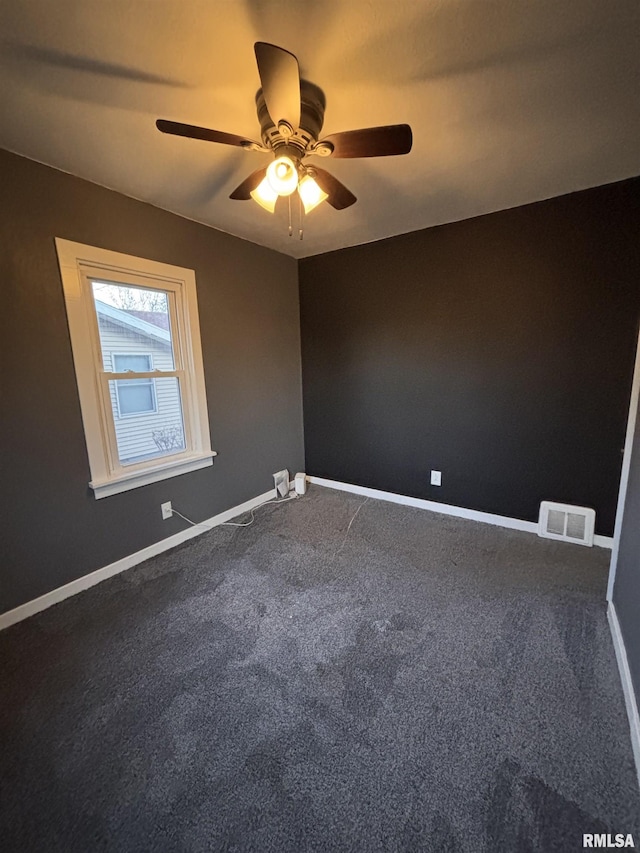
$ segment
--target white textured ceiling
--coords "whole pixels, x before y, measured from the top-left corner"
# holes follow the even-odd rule
[[[636,0],[424,0],[412,2],[338,0],[271,2],[231,0],[2,0],[0,7],[0,146],[147,202],[298,258],[534,201],[640,174],[640,2]],[[355,206],[339,212],[324,204],[306,218],[304,241],[288,237],[285,218],[265,212],[253,202],[230,201],[228,195],[251,171],[269,162],[269,156],[205,142],[163,135],[154,128],[158,116],[260,139],[253,97],[260,85],[252,45],[259,40],[275,43],[298,55],[302,76],[322,87],[327,98],[324,134],[369,126],[408,122],[414,130],[414,146],[410,155],[388,158],[321,161],[359,197]]]

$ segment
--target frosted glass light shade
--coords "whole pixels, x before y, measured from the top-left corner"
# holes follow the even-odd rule
[[[250,194],[253,199],[261,206],[269,212],[273,213],[275,209],[275,205],[279,194],[274,190],[266,177],[265,177],[256,189],[252,190]]]
[[[288,157],[280,157],[272,162],[267,169],[266,178],[272,188],[278,195],[287,196],[294,192],[298,184],[298,175],[296,167],[292,160]]]
[[[315,180],[307,174],[300,182],[298,186],[298,191],[301,199],[304,206],[305,214],[307,214],[329,197],[319,186]]]

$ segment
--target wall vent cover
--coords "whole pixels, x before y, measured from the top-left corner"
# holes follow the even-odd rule
[[[571,542],[588,546],[593,546],[595,522],[595,510],[588,508],[547,501],[543,501],[540,506],[540,512],[538,526],[538,535],[542,537]]]

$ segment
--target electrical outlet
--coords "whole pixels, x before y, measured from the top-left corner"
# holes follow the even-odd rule
[[[441,471],[431,470],[431,477],[430,481],[431,485],[437,486],[441,486]]]
[[[171,501],[160,504],[161,508],[162,518],[164,520],[171,518],[173,513],[172,509],[172,505]]]

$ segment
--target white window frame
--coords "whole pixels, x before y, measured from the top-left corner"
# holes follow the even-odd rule
[[[147,380],[151,387],[153,403],[153,409],[146,410],[130,413],[124,413],[121,411],[120,394],[120,385],[118,380],[115,384],[115,398],[118,411],[118,419],[124,419],[134,417],[140,417],[146,414],[158,413],[155,378]],[[144,353],[119,353],[111,353],[111,358],[112,372],[118,372],[115,367],[115,361],[117,358],[131,356],[145,356],[148,360],[150,372],[154,370],[152,354]],[[129,376],[129,381],[133,378],[138,378]]]
[[[98,499],[212,465],[215,454],[211,447],[197,304],[195,274],[192,270],[56,238],[56,245],[62,281],[91,473],[90,486]],[[106,371],[102,357],[97,316],[91,283],[94,279],[166,291],[168,295],[175,369],[142,373],[117,373]],[[176,376],[180,384],[186,449],[166,456],[132,464],[120,464],[117,448],[114,421],[109,392],[109,381],[129,378],[155,378]]]

